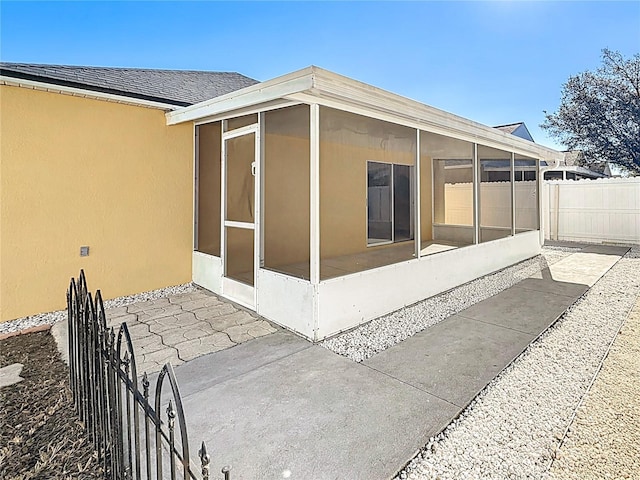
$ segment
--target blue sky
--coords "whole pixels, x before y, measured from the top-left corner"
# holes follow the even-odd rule
[[[560,98],[561,87],[570,75],[599,67],[602,47],[618,50],[626,56],[640,52],[640,1],[615,2],[307,2],[134,2],[10,2],[0,1],[1,34],[0,53],[1,61],[58,64],[236,71],[263,81],[313,64],[420,101],[488,125],[525,121],[536,142],[561,149],[538,126],[544,119],[543,110],[556,111]]]

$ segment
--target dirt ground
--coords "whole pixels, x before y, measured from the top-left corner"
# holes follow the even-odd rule
[[[549,478],[563,480],[640,479],[640,298],[615,341],[604,364],[584,402],[577,411],[575,419],[549,473]]]
[[[103,474],[92,447],[87,440],[81,423],[73,410],[71,395],[68,386],[68,368],[61,360],[53,338],[48,331],[16,336],[0,341],[0,368],[15,363],[22,363],[24,367],[20,375],[25,380],[16,384],[0,388],[0,479],[6,480],[49,479],[103,479]]]

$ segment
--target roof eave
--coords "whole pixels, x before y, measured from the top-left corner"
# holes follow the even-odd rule
[[[0,85],[14,86],[49,92],[58,93],[85,98],[107,101],[137,106],[160,109],[164,111],[175,110],[181,106],[178,105],[126,95],[94,90],[90,88],[82,88],[74,86],[63,85],[47,81],[47,79],[36,80],[14,77],[15,76],[0,75]]]
[[[547,169],[547,171],[571,172],[587,176],[594,178],[604,178],[608,176],[581,166],[571,165],[573,166],[558,166],[554,168]]]
[[[316,88],[322,96],[330,94],[344,102],[357,103],[368,109],[382,111],[391,115],[402,118],[412,123],[417,127],[436,133],[453,136],[472,142],[480,142],[488,146],[499,148],[503,148],[507,145],[511,146],[513,151],[526,155],[536,155],[548,160],[563,159],[562,153],[468,119],[399,95],[322,69],[316,69]]]
[[[175,110],[166,114],[168,125],[172,125],[196,120],[217,115],[223,113],[269,102],[295,94],[311,90],[314,84],[314,67],[310,67],[264,82],[259,83],[218,97]]]
[[[531,155],[547,160],[558,161],[564,157],[562,153],[490,127],[344,76],[317,67],[313,66],[203,102],[167,113],[167,121],[169,125],[206,118],[283,98],[308,103],[315,103],[366,115],[370,114],[374,117],[445,135],[449,135],[472,142],[480,142],[488,146],[503,149],[507,147],[518,154]]]

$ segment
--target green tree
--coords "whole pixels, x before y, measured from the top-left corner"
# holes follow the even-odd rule
[[[540,126],[549,132],[551,136],[571,150],[581,150],[590,161],[612,161],[640,174],[640,54],[636,54],[629,58],[625,58],[618,52],[605,49],[602,52],[602,65],[594,72],[586,71],[575,76],[571,76],[563,86],[560,105],[556,113],[544,112],[546,119]]]

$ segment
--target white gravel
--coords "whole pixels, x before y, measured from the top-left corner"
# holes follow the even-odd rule
[[[475,280],[439,295],[435,296],[369,322],[349,331],[321,342],[324,347],[357,362],[360,362],[455,314],[506,289],[564,258],[579,251],[581,248],[563,247],[543,247],[541,255]]]
[[[636,247],[623,258],[565,313],[563,317],[537,340],[493,381],[481,393],[441,434],[431,439],[425,447],[397,478],[403,479],[509,479],[544,478],[561,439],[581,399],[585,394],[609,345],[640,294],[640,248]]]
[[[154,300],[168,296],[191,292],[198,289],[193,283],[187,283],[181,285],[173,286],[132,295],[124,296],[104,301],[104,305],[105,309],[124,306],[143,301]],[[0,333],[8,333],[46,324],[53,324],[66,319],[67,313],[66,309],[63,310],[39,314],[20,318],[6,322],[0,323]]]

